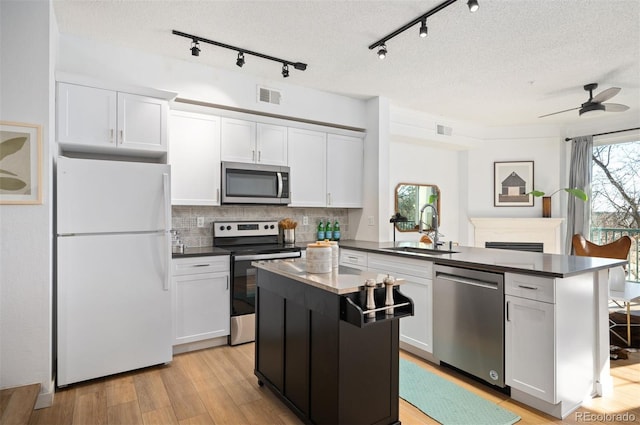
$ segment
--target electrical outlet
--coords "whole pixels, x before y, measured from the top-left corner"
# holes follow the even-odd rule
[[[369,226],[373,226],[375,225],[375,221],[374,216],[368,216],[368,224]]]
[[[197,217],[197,227],[200,228],[204,227],[204,217]]]
[[[303,216],[302,219],[302,223],[303,225],[307,225],[309,224],[308,221],[308,216]]]

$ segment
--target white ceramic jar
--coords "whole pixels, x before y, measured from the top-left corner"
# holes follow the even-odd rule
[[[328,273],[332,271],[332,249],[330,245],[322,242],[318,243],[307,244],[306,255],[306,268],[308,273]]]

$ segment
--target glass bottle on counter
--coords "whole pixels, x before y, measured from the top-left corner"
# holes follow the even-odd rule
[[[320,220],[317,230],[317,240],[321,241],[325,239],[325,228],[322,220]]]
[[[333,240],[333,228],[330,220],[327,220],[327,222],[325,228],[325,239],[328,240]]]
[[[333,240],[338,241],[340,240],[341,234],[339,222],[336,220],[333,227]]]

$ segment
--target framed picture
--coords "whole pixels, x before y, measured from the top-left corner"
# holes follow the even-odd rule
[[[0,121],[0,204],[42,204],[42,196],[41,177],[42,171],[42,152],[41,125]]]
[[[534,202],[534,196],[526,194],[533,190],[534,184],[534,161],[523,161],[521,162],[494,162],[494,206],[498,207],[507,206],[516,206],[520,207],[533,206]]]

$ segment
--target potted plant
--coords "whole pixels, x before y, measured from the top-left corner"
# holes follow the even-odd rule
[[[583,201],[588,201],[588,197],[586,193],[582,190],[574,188],[561,188],[548,195],[544,192],[536,190],[535,189],[528,193],[536,197],[542,197],[543,217],[551,217],[551,196],[563,190],[568,193],[572,194],[577,198]]]

